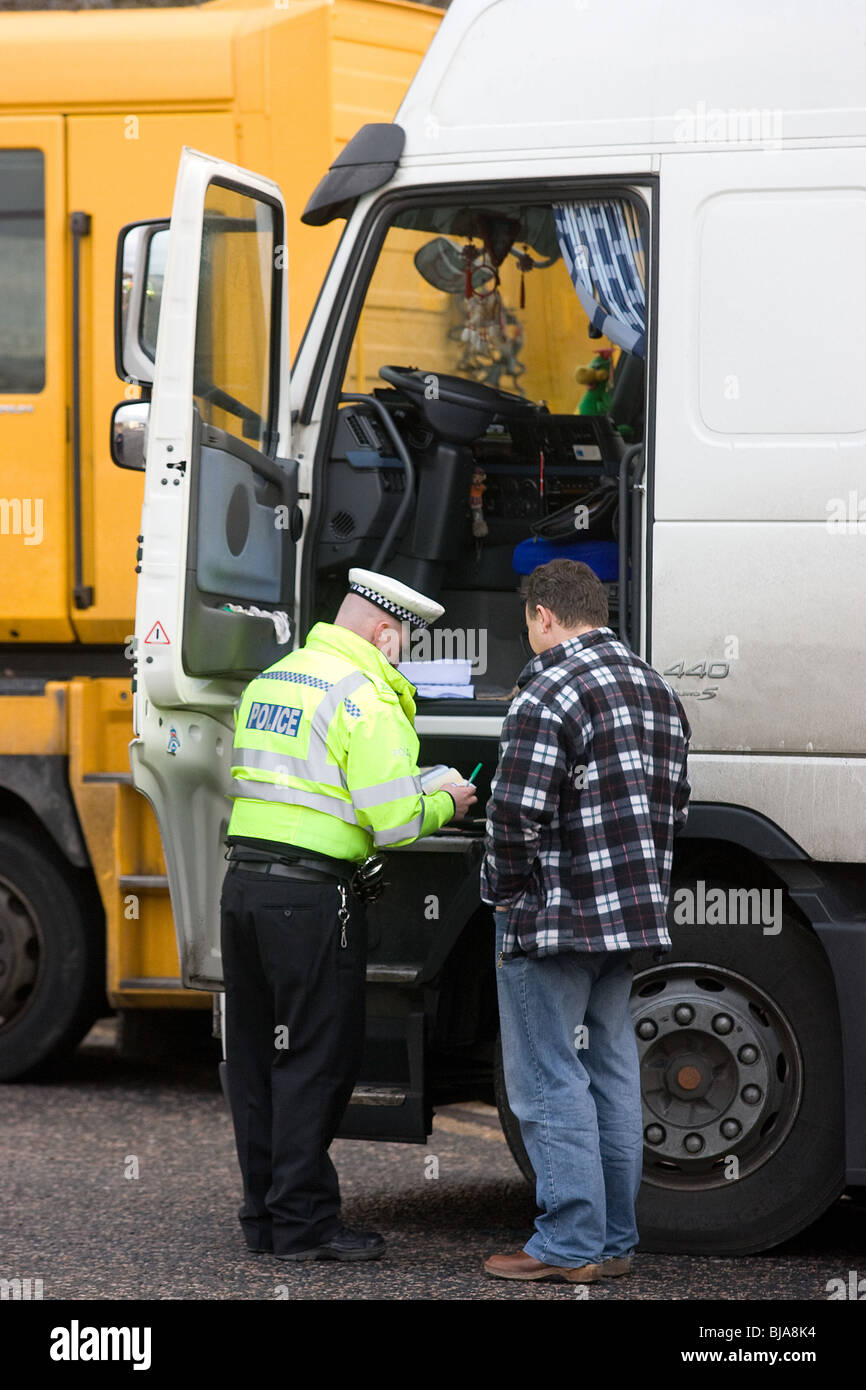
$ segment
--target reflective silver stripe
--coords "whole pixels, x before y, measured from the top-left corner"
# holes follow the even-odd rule
[[[312,721],[312,731],[324,744],[332,717],[344,698],[352,694],[368,682],[369,678],[358,671],[353,671],[335,683],[316,707]]]
[[[239,798],[281,802],[286,804],[304,806],[333,816],[354,825],[358,824],[354,809],[350,803],[329,795],[316,793],[297,788],[271,784],[234,777],[234,781],[237,789],[233,795]]]
[[[376,846],[386,845],[398,841],[417,837],[422,829],[424,816],[422,812],[410,822],[392,829],[375,832],[374,841]]]
[[[306,758],[284,755],[268,750],[234,747],[232,766],[248,767],[285,776],[295,776],[304,780],[347,789],[345,770],[328,760],[327,735],[331,720],[342,701],[366,683],[368,678],[356,670],[343,677],[328,690],[313,713],[308,754]],[[286,799],[282,798],[266,798],[262,793],[258,799]],[[330,814],[341,814],[328,808]]]
[[[309,751],[313,754],[316,739],[323,754],[327,757],[327,735],[332,718],[342,701],[368,682],[368,678],[356,669],[335,683],[317,706],[312,718]],[[340,783],[345,789],[347,785],[344,768],[337,768]],[[325,781],[327,779],[316,776],[309,780]],[[320,765],[316,759],[316,767]]]
[[[320,759],[318,745],[307,758],[285,756],[268,750],[242,748],[234,750],[232,765],[273,772],[278,775],[299,777],[305,780],[336,786],[344,785],[341,769]]]
[[[374,786],[352,791],[352,801],[356,808],[362,809],[378,805],[412,795],[416,796],[421,793],[421,776],[405,776]]]

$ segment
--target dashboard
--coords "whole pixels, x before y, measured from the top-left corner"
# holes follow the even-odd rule
[[[517,581],[509,560],[514,546],[531,534],[533,524],[593,493],[604,478],[614,478],[625,445],[608,417],[549,414],[544,407],[525,410],[521,418],[493,420],[479,437],[465,444],[443,444],[415,403],[399,391],[379,388],[374,394],[387,411],[413,461],[418,499],[427,511],[415,519],[415,533],[427,523],[435,530],[433,512],[439,504],[449,509],[445,561],[457,567],[448,584],[512,588]],[[406,471],[372,402],[360,401],[340,408],[327,466],[327,495],[316,563],[320,572],[338,572],[353,564],[369,566],[405,495]],[[504,553],[479,566],[479,539],[473,535],[469,496],[474,476],[483,483],[482,512],[488,529],[482,548]],[[408,553],[419,553],[417,536]]]

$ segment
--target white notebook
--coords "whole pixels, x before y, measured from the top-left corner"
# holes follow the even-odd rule
[[[470,685],[453,686],[449,685],[434,685],[420,684],[415,688],[419,697],[434,698],[474,699],[474,688]]]
[[[470,660],[452,660],[410,661],[399,663],[398,668],[401,673],[416,686],[439,685],[453,687],[463,687],[470,686],[472,664]]]

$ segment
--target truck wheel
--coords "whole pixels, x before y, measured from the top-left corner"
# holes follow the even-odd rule
[[[104,1004],[104,929],[100,912],[93,906],[91,893],[75,887],[50,851],[8,823],[0,823],[0,1081],[15,1080],[44,1068],[72,1051],[94,1022]]]
[[[641,1250],[736,1256],[766,1250],[803,1230],[829,1207],[844,1188],[842,1053],[834,979],[820,943],[796,918],[785,912],[780,933],[766,936],[761,925],[671,926],[673,950],[655,965],[650,952],[635,953],[631,1004],[641,1065],[644,1130],[644,1177],[636,1208]],[[496,1097],[506,1140],[525,1178],[534,1181],[517,1122],[507,1105],[499,1048],[494,1073]]]
[[[644,1177],[637,1209],[641,1248],[679,1253],[746,1254],[768,1249],[803,1230],[826,1210],[844,1188],[844,1110],[841,1036],[834,980],[820,941],[790,913],[784,912],[778,934],[765,934],[761,924],[671,926],[672,951],[656,966],[646,952],[636,954],[632,1002],[641,1067],[644,1119]],[[712,882],[705,887],[727,890],[733,885]]]

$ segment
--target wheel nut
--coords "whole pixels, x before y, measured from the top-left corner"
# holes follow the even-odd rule
[[[695,1133],[688,1134],[684,1141],[684,1147],[690,1153],[695,1154],[700,1153],[704,1146],[704,1142],[700,1135]]]
[[[649,1040],[655,1037],[658,1031],[657,1026],[651,1019],[644,1019],[638,1024],[637,1033],[640,1038],[645,1040]]]
[[[739,1049],[738,1057],[741,1062],[746,1065],[750,1065],[757,1061],[759,1055],[758,1050],[754,1045],[746,1044]]]
[[[720,1129],[723,1136],[727,1139],[735,1139],[741,1132],[741,1126],[738,1121],[732,1118],[728,1118],[722,1122]]]
[[[674,1017],[678,1023],[685,1024],[691,1022],[695,1015],[695,1011],[690,1004],[678,1004],[674,1011]]]
[[[714,1017],[712,1024],[713,1029],[717,1034],[724,1035],[729,1034],[733,1028],[733,1021],[729,1015],[721,1013]]]
[[[664,1128],[656,1123],[647,1127],[645,1134],[646,1142],[652,1145],[658,1145],[662,1143],[666,1137]]]
[[[759,1087],[753,1084],[749,1084],[742,1089],[741,1093],[741,1097],[744,1102],[750,1105],[758,1104],[762,1098],[762,1092]]]

